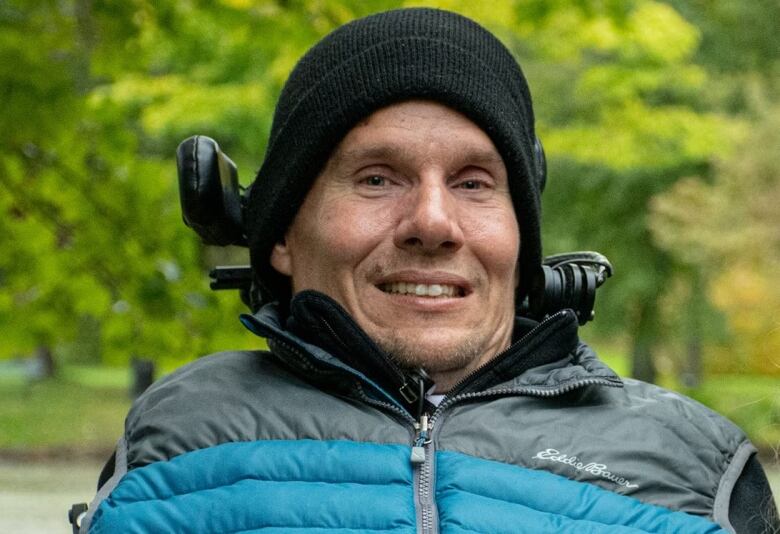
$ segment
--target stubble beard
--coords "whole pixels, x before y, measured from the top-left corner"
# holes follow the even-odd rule
[[[408,369],[423,369],[429,374],[451,372],[467,368],[482,357],[484,343],[471,337],[453,348],[447,348],[440,350],[433,348],[427,350],[407,339],[392,334],[376,340],[378,346],[391,358],[400,365]]]

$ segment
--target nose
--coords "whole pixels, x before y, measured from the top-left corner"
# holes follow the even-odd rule
[[[408,199],[404,199],[403,214],[395,232],[394,241],[396,246],[403,249],[432,254],[451,252],[457,251],[463,245],[464,237],[458,218],[456,201],[444,180],[441,177],[422,181],[411,191]]]

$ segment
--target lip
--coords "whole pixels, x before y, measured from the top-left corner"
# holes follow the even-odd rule
[[[373,285],[373,289],[378,295],[380,300],[375,301],[375,312],[382,310],[391,313],[393,323],[409,321],[409,313],[416,314],[422,314],[429,317],[433,314],[445,314],[449,316],[463,313],[471,299],[464,297],[438,297],[434,298],[407,294],[395,294],[387,293]],[[420,326],[419,320],[415,323]]]
[[[450,298],[455,300],[467,297],[473,292],[473,287],[471,283],[463,277],[442,271],[431,271],[431,272],[412,270],[405,270],[392,273],[384,276],[374,282],[375,287],[384,293],[380,288],[381,285],[404,282],[405,283],[431,285],[437,284],[454,286],[458,288],[460,296]],[[427,300],[433,300],[426,297],[418,297]],[[401,295],[405,297],[414,297],[410,295]]]
[[[389,303],[400,312],[404,310],[426,313],[445,313],[462,311],[472,299],[468,298],[474,293],[473,285],[463,277],[443,271],[431,271],[405,270],[391,273],[383,276],[374,282],[374,289],[381,294],[383,301]],[[460,292],[460,296],[434,298],[410,294],[388,293],[379,288],[382,284],[400,283],[423,284],[431,285],[435,284],[456,286]]]

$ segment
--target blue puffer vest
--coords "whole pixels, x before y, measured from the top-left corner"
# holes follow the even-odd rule
[[[250,329],[269,339],[271,352],[231,352],[208,356],[182,368],[155,384],[133,406],[117,449],[115,475],[99,490],[81,532],[174,532],[353,533],[360,532],[533,533],[712,533],[729,531],[728,508],[731,491],[753,449],[740,430],[694,401],[645,383],[617,378],[577,337],[577,319],[571,311],[560,312],[521,335],[519,351],[489,365],[474,388],[460,388],[420,415],[363,371],[295,335],[282,325],[273,305],[243,319]],[[512,360],[542,362],[512,376]]]

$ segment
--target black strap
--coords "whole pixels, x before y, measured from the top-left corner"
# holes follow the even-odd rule
[[[86,513],[88,509],[88,505],[85,503],[76,503],[78,504],[73,504],[71,508],[68,512],[68,518],[71,525],[73,534],[80,534],[81,521],[83,517]]]
[[[729,509],[729,521],[737,534],[775,534],[780,533],[780,519],[765,472],[754,454],[746,464],[731,494]]]
[[[97,490],[99,490],[111,477],[115,471],[116,451],[114,451],[102,469],[98,479]]]

